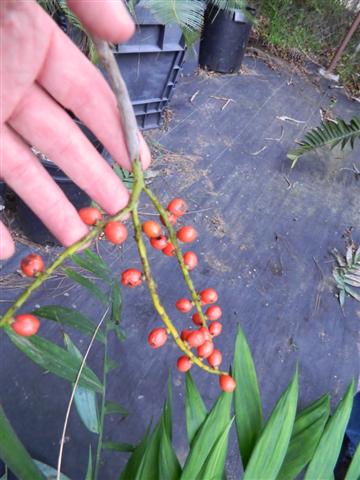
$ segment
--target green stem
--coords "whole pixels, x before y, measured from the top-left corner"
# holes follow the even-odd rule
[[[171,242],[174,246],[177,259],[185,282],[191,294],[192,299],[198,313],[199,313],[202,323],[205,328],[207,327],[206,321],[206,317],[202,311],[201,305],[198,294],[195,289],[188,270],[186,266],[184,261],[182,252],[177,239],[175,231],[171,223],[169,222],[166,210],[164,208],[153,192],[144,185],[144,191],[148,196],[156,209],[159,213],[164,221],[164,222],[169,233],[169,237]]]
[[[106,395],[107,381],[107,372],[106,367],[107,363],[108,341],[108,336],[109,330],[107,320],[106,318],[105,339],[104,351],[103,362],[103,387],[101,403],[100,411],[99,426],[99,434],[98,439],[94,473],[93,480],[97,480],[99,472],[103,441],[104,422],[105,414]]]
[[[204,364],[202,360],[194,355],[185,342],[180,337],[175,327],[171,321],[162,304],[158,295],[156,285],[151,273],[151,270],[147,255],[146,248],[142,238],[142,230],[137,208],[132,209],[132,216],[134,227],[136,244],[137,244],[139,255],[142,263],[147,284],[154,307],[169,331],[175,342],[178,346],[191,360],[195,364],[202,369],[210,373],[219,375],[228,373],[209,367]]]
[[[95,226],[91,230],[87,235],[77,242],[65,249],[45,271],[36,277],[36,279],[23,291],[2,317],[0,321],[0,328],[12,322],[14,314],[25,302],[33,292],[43,284],[64,261],[84,247],[90,242],[94,240],[109,221],[116,221],[120,220],[129,213],[136,206],[144,185],[143,174],[139,162],[136,161],[133,166],[135,180],[133,190],[128,205],[118,213],[104,221],[100,222]]]

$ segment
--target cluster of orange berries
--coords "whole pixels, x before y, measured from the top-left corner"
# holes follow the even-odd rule
[[[210,305],[205,312],[205,318],[211,322],[208,328],[204,326],[199,312],[192,314],[192,321],[199,329],[186,329],[181,332],[181,338],[190,349],[196,349],[197,356],[202,360],[206,359],[211,368],[218,369],[222,362],[222,353],[214,347],[213,338],[219,336],[222,330],[222,325],[219,321],[222,315],[222,310],[216,303],[218,299],[218,294],[213,288],[207,288],[199,293],[199,300],[202,305]],[[154,249],[159,250],[166,256],[172,256],[176,255],[176,249],[172,242],[163,234],[161,225],[154,221],[150,220],[143,223],[142,230],[149,239],[151,245]],[[11,325],[12,329],[20,336],[31,336],[36,334],[40,326],[40,321],[34,315],[26,313],[16,316]],[[122,244],[128,237],[127,227],[121,221],[109,221],[104,228],[105,238],[115,244]],[[33,277],[43,272],[45,267],[42,258],[35,254],[30,254],[21,261],[21,269],[25,276]],[[179,217],[183,216],[188,209],[186,202],[182,199],[174,198],[165,209],[170,224],[175,225]],[[130,268],[121,273],[121,283],[125,286],[132,288],[141,285],[143,278],[143,274],[139,269]],[[85,224],[92,226],[103,220],[101,212],[96,207],[86,207],[79,210],[79,215]],[[168,333],[165,328],[159,327],[151,331],[148,337],[148,343],[153,348],[159,348],[167,341]],[[184,243],[192,243],[197,237],[197,230],[191,226],[181,226],[176,233],[177,239]],[[221,374],[219,378],[221,388],[225,391],[231,392],[236,388],[236,383],[230,375]],[[198,265],[198,259],[194,251],[188,251],[183,254],[184,263],[188,270],[192,270]],[[183,313],[189,313],[194,306],[193,302],[186,298],[181,298],[176,303],[176,308]],[[187,372],[192,366],[191,360],[186,354],[177,359],[177,367],[180,372]],[[165,225],[164,219],[160,216],[160,221]]]

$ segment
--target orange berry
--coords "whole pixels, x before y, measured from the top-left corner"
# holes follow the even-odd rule
[[[200,331],[204,336],[205,340],[212,340],[212,337],[208,329],[209,328],[207,328],[203,326],[202,326],[197,330]]]
[[[191,251],[187,251],[189,252],[185,252],[183,256],[184,262],[188,270],[192,270],[196,267],[198,263],[198,259],[195,253]]]
[[[165,328],[159,327],[161,328],[156,328],[151,331],[148,337],[148,342],[151,347],[155,349],[159,348],[164,345],[167,340],[168,336],[167,332]]]
[[[190,333],[186,340],[190,347],[191,348],[196,348],[203,344],[205,342],[205,338],[203,333],[197,330],[195,330]]]
[[[222,330],[222,324],[216,320],[209,325],[209,331],[212,336],[215,337],[220,335]]]
[[[199,346],[197,350],[197,354],[198,356],[203,358],[207,358],[213,353],[214,349],[214,345],[212,341],[210,340],[206,340],[203,344]]]
[[[162,249],[163,254],[167,256],[175,256],[175,249],[174,245],[170,242],[168,242],[165,248]]]
[[[186,372],[191,369],[192,364],[189,358],[185,355],[180,357],[179,357],[177,361],[177,369],[181,372]]]
[[[173,214],[169,212],[167,212],[167,218],[169,222],[171,225],[175,225],[177,220],[177,217]],[[160,216],[160,220],[163,225],[166,226],[165,222],[162,216]]]
[[[183,341],[187,341],[188,336],[194,331],[190,329],[186,329],[182,331],[180,336]]]
[[[218,296],[217,291],[211,288],[208,288],[200,292],[199,297],[200,295],[200,300],[202,303],[203,304],[210,304],[214,303],[218,300]]]
[[[212,353],[207,359],[208,362],[211,367],[216,368],[220,366],[222,362],[222,356],[221,352],[217,349],[214,349]]]
[[[182,226],[177,232],[177,237],[181,242],[186,243],[190,243],[193,241],[197,238],[197,232],[195,228],[191,226]]]
[[[166,236],[162,235],[158,236],[160,237],[152,238],[150,238],[150,243],[153,248],[157,250],[163,250],[167,245],[168,241]]]
[[[121,281],[122,285],[132,288],[139,286],[142,282],[142,272],[136,269],[128,269],[124,271],[123,271],[121,275]]]
[[[195,325],[202,326],[202,321],[199,313],[197,312],[193,314],[192,319],[192,320]]]
[[[103,217],[101,213],[97,208],[93,207],[84,207],[79,210],[79,215],[82,220],[85,224],[90,226],[95,225],[98,221],[102,221]]]
[[[176,301],[176,307],[180,312],[184,313],[188,313],[193,307],[193,305],[191,301],[185,298],[182,298]]]
[[[233,378],[229,375],[227,375],[223,374],[225,375],[220,375],[219,382],[220,386],[223,391],[228,392],[230,393],[234,391],[236,387],[236,383]]]
[[[144,234],[150,238],[156,238],[161,236],[161,227],[157,222],[150,220],[143,223],[142,228]]]
[[[11,328],[19,335],[28,337],[36,334],[40,326],[40,322],[37,317],[31,314],[20,314],[15,317],[15,321],[11,324]]]
[[[222,315],[222,311],[220,307],[216,305],[211,305],[206,311],[206,316],[210,321],[214,321],[219,319]]]
[[[23,274],[30,277],[36,276],[35,275],[40,272],[43,272],[45,266],[42,257],[36,254],[30,254],[21,260],[20,266]]]
[[[167,210],[171,213],[177,217],[179,217],[183,215],[188,209],[188,207],[184,199],[178,198],[174,198],[176,199],[171,200],[167,207]]]
[[[115,221],[111,221],[106,224],[104,231],[105,235],[105,236],[109,241],[115,244],[122,244],[126,239],[128,235],[127,229],[123,223]]]

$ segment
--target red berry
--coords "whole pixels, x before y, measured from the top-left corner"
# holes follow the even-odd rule
[[[198,263],[198,259],[195,253],[191,251],[187,251],[189,252],[185,252],[183,256],[184,262],[187,267],[188,270],[192,270],[196,267]]]
[[[158,237],[154,238],[150,238],[150,243],[153,248],[159,250],[163,250],[166,246],[168,242],[167,237],[162,235],[161,235]]]
[[[229,375],[220,375],[219,381],[221,389],[226,392],[230,392],[229,393],[234,391],[236,387],[236,383],[233,378]]]
[[[91,207],[84,207],[79,210],[79,215],[83,222],[88,225],[95,225],[98,221],[102,221],[103,217],[101,213],[97,208]]]
[[[199,331],[195,330],[190,333],[186,340],[191,348],[195,348],[200,346],[201,345],[205,342],[205,338],[203,333]]]
[[[122,285],[126,286],[131,288],[139,286],[142,282],[142,272],[136,269],[128,269],[124,271],[123,271],[121,275],[121,281]]]
[[[180,336],[183,341],[187,341],[187,340],[189,336],[189,335],[194,331],[190,329],[186,329],[182,331]]]
[[[183,215],[188,209],[187,203],[182,199],[180,198],[176,198],[172,200],[171,200],[167,207],[167,210],[171,213],[177,217],[179,217]]]
[[[222,330],[222,324],[216,320],[209,325],[209,331],[212,336],[215,337],[220,335]]]
[[[177,232],[177,238],[182,242],[186,243],[190,243],[196,239],[197,237],[197,232],[195,228],[191,226],[182,226]]]
[[[159,348],[164,345],[167,340],[168,336],[166,329],[161,327],[162,328],[156,328],[151,331],[148,337],[148,342],[151,347],[155,349]]]
[[[220,307],[216,305],[211,305],[206,311],[206,315],[209,320],[212,321],[218,320],[222,315],[222,311]]]
[[[191,369],[192,364],[189,358],[185,355],[180,357],[179,357],[177,361],[177,367],[180,372],[186,372]]]
[[[31,277],[35,276],[38,272],[40,272],[44,271],[44,263],[42,257],[36,254],[29,254],[29,255],[22,259],[21,262],[20,266],[23,273],[27,276]]]
[[[11,325],[12,329],[20,336],[31,336],[36,334],[40,326],[40,322],[37,317],[31,314],[20,314],[15,317],[15,321]]]
[[[174,245],[170,242],[168,242],[165,248],[162,249],[163,254],[167,256],[175,256],[175,249]]]
[[[105,227],[104,232],[107,239],[111,242],[115,244],[119,244],[123,243],[126,239],[128,235],[127,229],[123,223],[114,221],[109,221]]]
[[[144,222],[142,226],[142,229],[146,236],[150,238],[156,238],[160,236],[161,236],[161,227],[157,222],[150,220],[145,222]]]
[[[192,320],[195,325],[202,326],[202,324],[203,324],[199,313],[197,312],[193,314],[192,319]]]
[[[220,351],[216,349],[214,349],[212,353],[207,359],[208,362],[211,367],[216,368],[220,366],[222,362],[222,355]]]
[[[169,212],[167,212],[167,218],[171,225],[175,225],[176,221],[177,221],[177,217],[173,214]],[[165,222],[162,216],[160,216],[160,220],[163,225],[166,226]]]
[[[204,336],[205,340],[212,340],[212,337],[207,327],[202,326],[202,327],[197,330],[200,331]]]
[[[200,292],[200,299],[203,305],[204,304],[210,304],[214,303],[218,300],[218,296],[217,291],[211,288],[208,288]]]
[[[184,313],[188,313],[193,307],[193,305],[191,301],[185,298],[180,298],[176,303],[176,307],[180,312]]]
[[[214,349],[214,345],[212,341],[210,340],[206,340],[203,344],[199,346],[197,350],[197,354],[198,356],[203,358],[207,358],[213,353]]]

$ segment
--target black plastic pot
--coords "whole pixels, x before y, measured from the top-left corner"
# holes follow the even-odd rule
[[[255,9],[247,7],[246,14],[241,10],[236,9],[226,10],[220,10],[210,4],[206,10],[204,26],[200,46],[199,64],[204,68],[223,73],[232,73],[239,70],[244,56],[252,25],[251,18],[255,16]]]
[[[22,230],[30,240],[40,244],[52,243],[53,244],[58,244],[57,240],[53,236],[42,222],[22,200],[20,197],[16,197],[16,211],[20,226]],[[67,197],[77,210],[85,206],[89,205],[91,201],[87,194],[83,191],[70,179],[66,175],[66,174],[53,163],[49,161],[41,161],[44,167],[52,178],[63,191]],[[78,120],[74,119],[83,132],[98,151],[102,153],[103,147],[99,141],[87,127]]]

